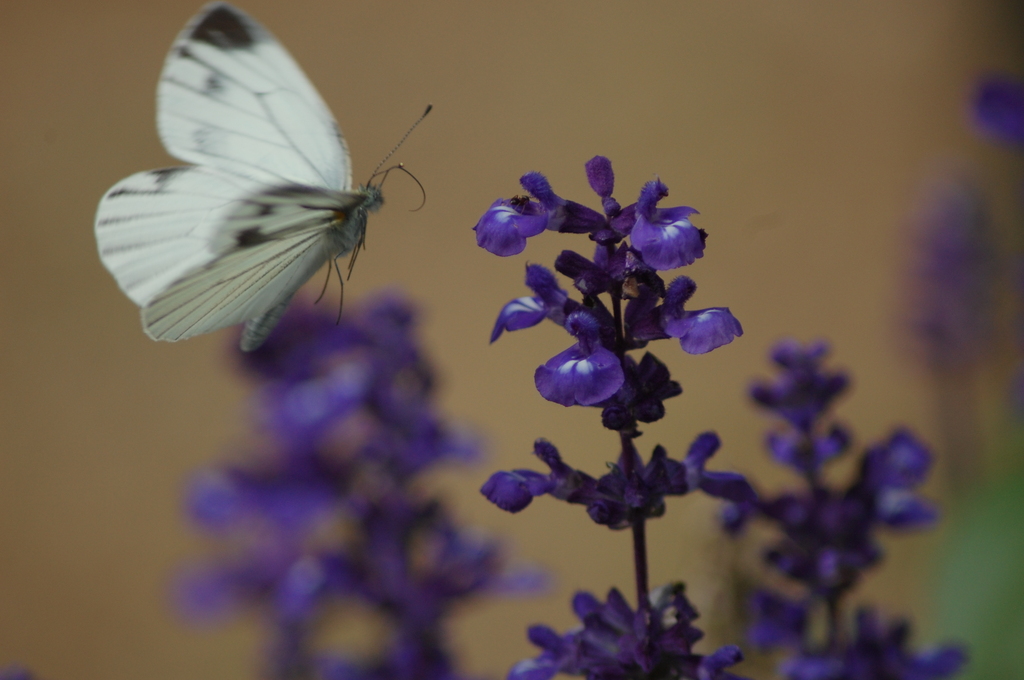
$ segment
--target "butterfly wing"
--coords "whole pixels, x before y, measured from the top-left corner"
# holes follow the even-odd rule
[[[195,166],[140,172],[118,183],[101,199],[95,227],[101,259],[125,293],[142,308],[144,330],[156,340],[177,340],[262,317],[262,338],[273,328],[269,313],[289,300],[295,292],[330,257],[342,255],[358,243],[361,220],[357,217],[367,195],[357,192],[341,192],[299,185],[269,186],[228,173]]]
[[[210,243],[217,237],[218,229],[238,206],[237,200],[247,195],[257,194],[263,185],[250,179],[193,166],[181,166],[137,173],[119,182],[101,199],[96,215],[95,230],[101,261],[113,275],[123,292],[139,306],[145,307],[159,294],[187,273],[207,265],[218,255]]]
[[[329,110],[294,60],[269,32],[249,16],[224,2],[207,5],[178,36],[167,58],[158,88],[158,129],[165,147],[179,159],[272,184],[300,184],[346,190],[352,186],[348,149]]]

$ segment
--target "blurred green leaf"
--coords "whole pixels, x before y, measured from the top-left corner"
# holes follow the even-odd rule
[[[957,508],[938,569],[937,616],[936,626],[941,637],[964,642],[969,646],[970,661],[960,680],[1000,678],[1024,678],[1024,474],[1017,474],[987,487]]]

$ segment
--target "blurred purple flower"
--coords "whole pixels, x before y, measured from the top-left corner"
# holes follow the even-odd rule
[[[971,365],[982,357],[991,344],[994,326],[994,294],[997,269],[996,252],[985,200],[976,186],[962,176],[949,174],[932,180],[925,188],[911,222],[911,261],[907,284],[906,315],[909,331],[915,343],[916,352],[932,370],[956,371]]]
[[[807,488],[756,500],[731,500],[720,517],[727,533],[737,534],[751,518],[759,517],[773,523],[782,535],[763,552],[765,562],[804,587],[804,596],[797,601],[768,590],[758,590],[751,600],[752,622],[747,636],[759,648],[787,648],[792,654],[779,665],[779,673],[788,680],[865,680],[872,677],[893,680],[936,680],[957,673],[966,658],[958,647],[948,646],[920,653],[905,651],[910,628],[900,621],[885,630],[870,609],[858,614],[855,635],[847,635],[840,603],[866,570],[883,557],[876,535],[878,528],[915,529],[933,524],[938,514],[931,504],[914,493],[929,473],[932,457],[925,445],[904,428],[896,429],[887,440],[868,447],[861,458],[858,472],[844,489],[823,482],[822,466],[847,450],[852,437],[846,429],[823,420],[832,401],[847,387],[847,375],[827,371],[822,365],[828,349],[823,341],[805,346],[787,339],[774,347],[771,358],[783,371],[773,383],[757,382],[750,392],[755,401],[783,420],[784,427],[769,434],[766,441],[773,458],[801,473]],[[827,611],[826,635],[815,632],[810,619],[815,611]]]
[[[961,670],[968,659],[963,649],[954,645],[931,648],[921,652],[911,652],[905,649],[909,636],[909,623],[898,620],[885,627],[875,611],[863,608],[857,614],[854,638],[844,652],[801,655],[783,661],[779,668],[780,674],[788,680],[857,680],[871,678],[884,678],[888,680],[936,680],[953,676]]]
[[[36,676],[27,669],[18,665],[11,665],[1,668],[0,669],[0,680],[33,680]]]
[[[981,132],[999,142],[1017,145],[1024,144],[1024,82],[1019,78],[1005,74],[990,74],[979,80],[974,94],[972,110],[974,123]]]
[[[827,344],[820,341],[803,346],[794,340],[786,339],[778,343],[772,350],[772,360],[784,370],[772,383],[757,381],[751,386],[750,393],[755,402],[768,409],[774,411],[802,434],[809,434],[817,421],[827,412],[833,402],[848,386],[850,378],[843,372],[828,372],[821,370],[820,364],[828,352]]]
[[[214,622],[252,606],[262,613],[271,632],[266,673],[270,678],[361,677],[377,679],[456,680],[445,636],[446,617],[454,604],[489,591],[511,592],[516,575],[503,573],[501,554],[496,543],[480,539],[455,524],[440,501],[423,493],[416,476],[444,461],[464,461],[475,457],[476,443],[440,420],[432,402],[433,376],[417,345],[412,306],[397,297],[385,296],[348,311],[338,324],[331,315],[293,304],[264,346],[242,358],[259,382],[255,405],[266,440],[260,452],[245,463],[218,466],[196,473],[188,487],[186,505],[192,520],[226,546],[221,556],[183,570],[174,588],[181,610],[193,620]],[[382,613],[391,630],[378,659],[355,660],[314,650],[313,640],[332,604],[356,600]]]

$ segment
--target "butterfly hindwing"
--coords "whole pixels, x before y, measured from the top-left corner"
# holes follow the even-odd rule
[[[291,298],[295,291],[319,269],[329,256],[322,229],[266,241],[249,247],[236,247],[230,252],[215,259],[207,266],[184,277],[157,296],[142,312],[144,329],[154,339],[174,341],[244,322],[264,315],[267,311]]]

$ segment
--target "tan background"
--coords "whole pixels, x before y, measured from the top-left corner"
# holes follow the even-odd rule
[[[516,194],[521,172],[543,170],[561,195],[598,205],[585,183],[582,164],[597,152],[613,159],[623,204],[655,173],[673,190],[668,205],[695,205],[710,236],[706,257],[686,272],[698,281],[697,305],[729,305],[747,330],[743,339],[706,357],[689,357],[667,343],[660,351],[687,390],[642,441],[645,451],[659,440],[678,456],[697,432],[714,427],[726,442],[715,466],[756,472],[767,486],[792,480],[766,463],[759,444],[764,421],[744,400],[748,378],[767,372],[763,353],[782,334],[833,339],[838,363],[855,370],[856,388],[839,410],[864,440],[880,437],[898,421],[934,434],[927,384],[901,353],[893,326],[900,300],[901,225],[919,180],[942,158],[962,158],[998,196],[994,214],[1002,225],[1015,220],[1014,193],[1020,167],[1010,154],[976,140],[965,124],[965,99],[976,72],[992,68],[1017,69],[1020,17],[996,2],[939,0],[911,2],[486,2],[377,3],[250,0],[243,5],[291,50],[336,114],[351,146],[357,178],[365,177],[428,101],[436,110],[398,155],[428,188],[428,206],[413,214],[419,191],[400,176],[388,182],[388,207],[371,221],[368,247],[348,288],[349,301],[387,285],[409,290],[425,309],[423,333],[442,374],[445,411],[479,428],[491,441],[492,458],[481,468],[443,478],[464,518],[509,536],[520,556],[552,567],[559,587],[550,598],[478,605],[460,619],[456,639],[469,671],[500,678],[511,662],[532,652],[522,631],[532,621],[569,626],[568,593],[632,583],[627,536],[590,525],[580,510],[542,501],[515,518],[490,507],[475,491],[491,469],[531,465],[527,452],[535,436],[551,437],[572,462],[598,473],[614,454],[614,436],[598,428],[596,411],[563,408],[540,399],[531,385],[533,368],[567,345],[567,335],[550,326],[485,342],[501,304],[520,294],[524,261],[547,262],[580,239],[548,234],[531,241],[525,256],[500,260],[476,248],[470,228],[494,197]],[[179,493],[184,475],[223,454],[244,432],[245,387],[226,360],[226,332],[175,345],[151,343],[141,332],[136,311],[99,264],[91,228],[96,201],[109,186],[132,172],[172,164],[155,135],[153,92],[171,39],[198,8],[196,1],[0,1],[0,204],[3,239],[0,333],[3,435],[0,456],[0,664],[17,659],[51,679],[104,680],[253,677],[256,630],[244,622],[208,633],[189,630],[169,610],[164,586],[177,563],[206,549],[180,518]],[[722,550],[711,526],[712,502],[687,497],[652,528],[652,582],[686,577],[698,604],[711,616]],[[927,557],[939,539],[933,534],[892,544],[893,565],[870,577],[862,594],[928,620]]]

